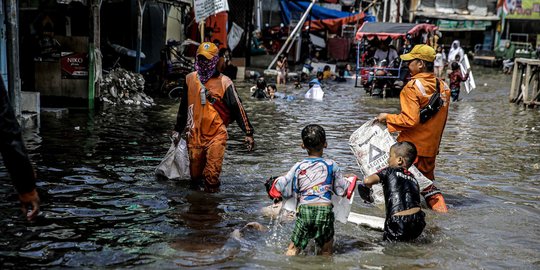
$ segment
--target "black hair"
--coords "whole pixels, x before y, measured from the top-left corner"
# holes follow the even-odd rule
[[[411,166],[414,162],[417,156],[417,150],[414,144],[413,144],[409,142],[406,141],[402,142],[398,142],[391,146],[390,151],[394,151],[395,154],[404,158],[406,165],[407,168]]]
[[[257,80],[256,84],[258,89],[265,89],[267,84],[266,83],[265,79],[263,78],[265,77],[259,77]]]
[[[323,77],[323,72],[319,71],[317,73],[317,78],[322,77]]]
[[[326,71],[327,70],[331,70],[330,66],[329,65],[325,65],[323,70]]]
[[[457,62],[452,62],[451,64],[451,68],[452,70],[456,70],[459,69],[459,63]]]
[[[267,86],[271,88],[275,91],[277,91],[277,88],[275,84],[270,84]]]
[[[303,143],[305,148],[309,150],[320,151],[323,149],[326,142],[326,137],[324,128],[319,125],[315,124],[310,124],[303,129],[301,133]]]
[[[429,72],[433,72],[434,70],[434,62],[423,61],[426,67],[426,70]]]

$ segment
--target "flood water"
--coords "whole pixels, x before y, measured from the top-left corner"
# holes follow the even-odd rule
[[[0,191],[5,198],[0,203],[0,269],[71,268],[99,268],[176,269],[180,268],[315,269],[540,269],[540,187],[540,110],[528,109],[507,102],[511,76],[502,75],[495,70],[477,67],[473,70],[479,87],[469,95],[462,93],[462,101],[452,104],[436,168],[437,184],[445,194],[450,210],[448,214],[438,214],[427,210],[427,227],[420,240],[414,243],[384,243],[381,232],[350,224],[337,223],[333,257],[316,257],[310,245],[306,255],[290,258],[283,255],[294,224],[287,221],[277,226],[275,221],[262,216],[259,209],[270,204],[262,184],[268,176],[283,174],[297,161],[306,156],[301,145],[300,131],[306,124],[319,123],[326,129],[328,144],[325,156],[335,159],[346,173],[360,173],[347,143],[350,134],[363,123],[381,112],[399,112],[399,103],[397,98],[382,99],[365,96],[363,89],[339,86],[327,86],[324,102],[299,99],[291,100],[259,101],[249,98],[248,84],[238,84],[239,91],[256,132],[256,152],[248,153],[242,143],[242,133],[234,123],[229,127],[230,135],[221,178],[222,188],[218,194],[207,194],[190,190],[186,182],[155,181],[154,170],[170,145],[167,135],[174,124],[177,107],[172,100],[158,100],[159,105],[148,109],[123,107],[115,112],[111,111],[90,115],[82,111],[72,111],[65,118],[42,117],[40,130],[26,130],[25,138],[39,177],[38,189],[42,199],[42,214],[37,222],[29,224],[20,216],[17,199],[4,167],[0,167]],[[272,229],[268,232],[246,231],[242,239],[231,238],[231,232],[254,220]],[[383,209],[365,205],[357,199],[352,207],[354,212],[383,216]],[[287,94],[302,94],[306,89],[300,90],[287,89]]]

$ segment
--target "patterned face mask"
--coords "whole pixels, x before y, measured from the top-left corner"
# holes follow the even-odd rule
[[[197,72],[200,80],[203,84],[207,82],[211,77],[214,74],[215,68],[219,59],[219,55],[217,55],[208,61],[206,58],[202,57],[203,59],[196,58],[198,59],[195,62],[195,69]]]

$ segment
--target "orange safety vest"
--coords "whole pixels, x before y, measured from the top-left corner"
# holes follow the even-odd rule
[[[215,105],[211,104],[210,96],[214,99],[216,103],[221,102],[225,92],[228,87],[234,83],[227,77],[221,74],[217,77],[210,78],[204,85],[208,91],[205,105],[201,105],[201,98],[200,94],[202,86],[196,72],[192,72],[186,76],[187,91],[187,98],[188,114],[186,127],[188,131],[188,147],[203,147],[213,140],[217,139],[226,141],[228,136],[226,126],[228,119],[222,119]]]
[[[414,144],[417,148],[418,156],[429,157],[435,157],[438,153],[440,143],[447,119],[450,99],[450,91],[447,85],[442,81],[440,81],[441,97],[444,103],[440,110],[430,119],[424,123],[420,123],[420,109],[427,105],[431,96],[436,90],[435,79],[435,75],[430,73],[420,73],[412,77],[412,79],[402,90],[400,94],[401,113],[397,114],[389,114],[387,117],[387,125],[389,132],[400,132],[397,139],[399,142],[408,141]]]

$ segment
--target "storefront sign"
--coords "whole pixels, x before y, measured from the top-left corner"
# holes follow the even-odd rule
[[[72,54],[62,56],[61,61],[62,79],[73,79],[88,78],[88,57],[86,53],[72,53]]]
[[[540,20],[540,0],[506,0],[509,12],[506,16],[507,19],[519,19],[536,20]]]
[[[490,21],[463,21],[443,20],[442,19],[437,21],[437,27],[438,25],[440,31],[482,31],[486,30],[487,27],[491,26],[492,22]]]
[[[241,38],[244,31],[240,26],[233,22],[233,24],[227,38],[228,44],[232,52],[236,46],[237,46],[240,41]]]
[[[194,0],[194,5],[195,19],[197,23],[205,19],[210,16],[224,11],[228,11],[229,9],[227,0]]]

